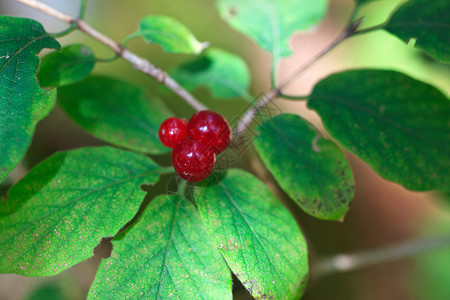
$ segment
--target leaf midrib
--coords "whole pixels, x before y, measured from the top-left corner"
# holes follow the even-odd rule
[[[33,43],[39,40],[49,36],[48,34],[44,34],[44,35],[34,38],[27,43],[16,51],[14,53],[6,62],[2,67],[0,70],[0,74],[6,66],[19,54],[23,52],[22,51]],[[39,52],[42,48],[38,51]]]
[[[281,279],[281,277],[280,273],[269,255],[265,246],[262,242],[258,235],[254,230],[245,217],[239,206],[237,204],[233,199],[226,187],[222,182],[217,183],[222,187],[222,189],[225,193],[231,204],[236,208],[240,215],[247,225],[248,227],[256,238],[263,249],[273,268]],[[288,287],[287,289],[283,280],[281,280],[284,289],[285,288],[288,292],[289,290]],[[255,257],[256,255],[256,250],[255,252]],[[247,268],[248,270],[248,267],[246,263]]]

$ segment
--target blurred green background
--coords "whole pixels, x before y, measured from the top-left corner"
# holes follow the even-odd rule
[[[344,223],[320,221],[305,214],[271,183],[269,174],[263,169],[254,153],[247,151],[244,155],[247,166],[269,185],[296,217],[309,242],[312,271],[318,259],[331,255],[381,247],[429,235],[450,233],[450,201],[445,202],[437,195],[430,193],[414,193],[382,179],[355,156],[348,154],[356,179],[356,196]],[[208,41],[210,45],[239,55],[247,62],[252,75],[251,93],[256,96],[270,89],[271,56],[244,36],[230,28],[219,16],[212,0],[169,1],[157,0],[89,0],[86,20],[95,28],[119,42],[136,30],[140,19],[149,14],[169,15],[184,23],[200,41]],[[345,299],[450,300],[450,248],[349,272],[317,277],[312,273],[305,299]],[[307,95],[317,81],[331,73],[346,69],[363,68],[394,69],[435,86],[446,95],[450,95],[450,66],[437,63],[417,50],[385,32],[381,31],[348,39],[318,62],[288,87],[285,93],[295,95]],[[106,241],[96,249],[94,257],[56,276],[47,278],[28,278],[21,276],[4,274],[0,275],[0,300],[25,299],[85,299],[101,258],[108,256],[112,246]],[[31,167],[55,151],[102,143],[85,133],[68,119],[57,106],[49,116],[38,125],[34,140],[25,160],[14,172],[9,181],[0,188],[0,193],[4,194],[9,185],[19,179]],[[295,35],[291,42],[295,55],[282,61],[277,71],[277,79],[287,78],[290,72],[323,48],[337,35],[348,19],[354,5],[351,0],[331,0],[328,15],[322,23],[312,31]],[[133,69],[127,62],[119,59],[111,63],[97,63],[94,72],[124,79],[147,87],[149,91],[160,96],[175,115],[189,117],[194,111],[176,96],[162,89],[158,83]],[[127,45],[134,52],[147,58],[157,66],[165,70],[195,57],[163,53],[160,47],[146,44],[140,39],[134,39]],[[11,0],[1,0],[0,14],[28,17],[40,21],[50,33],[64,29],[66,25]],[[220,101],[213,99],[207,89],[200,89],[194,94],[211,108],[224,114],[231,121],[241,115],[248,104],[242,100]],[[375,25],[384,21],[401,0],[385,0],[369,3],[358,13],[365,16],[363,26]],[[60,40],[63,45],[81,42],[92,48],[98,57],[107,58],[113,56],[111,51],[82,33],[76,32]],[[317,115],[307,110],[304,103],[280,100],[275,103],[284,110],[300,114],[320,126]],[[77,15],[79,1],[48,0],[43,2],[72,15]],[[236,299],[252,299],[236,281],[234,287]],[[167,157],[160,157],[161,161],[167,161]]]

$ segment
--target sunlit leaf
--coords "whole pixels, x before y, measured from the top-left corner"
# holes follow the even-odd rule
[[[124,299],[128,297],[135,299],[143,297],[151,299],[232,299],[231,288],[231,274],[225,262],[211,242],[203,226],[198,213],[193,204],[177,195],[172,196],[162,195],[152,201],[138,221],[125,236],[113,241],[113,251],[111,257],[101,263],[98,273],[89,293],[89,299],[110,299],[119,298]]]
[[[233,28],[239,31],[255,41],[260,47],[271,52],[276,58],[288,56],[292,53],[289,44],[290,39],[294,33],[311,29],[315,26],[322,20],[326,13],[328,4],[328,0],[285,0],[281,1],[275,0],[248,0],[244,1],[236,0],[216,0],[218,10],[223,19],[229,23]]]
[[[139,186],[145,183],[152,184],[158,180],[161,168],[150,159],[142,155],[107,147],[100,148],[87,148],[55,154],[38,165],[11,189],[6,204],[0,205],[0,248],[0,273],[14,273],[29,276],[49,276],[54,275],[92,256],[94,247],[98,245],[102,238],[113,236],[137,213],[145,194]]]
[[[209,45],[208,44],[199,42],[187,27],[172,17],[156,15],[150,15],[145,17],[141,20],[139,28],[137,32],[127,37],[126,42],[131,39],[140,36],[142,36],[147,43],[159,44],[166,52],[193,54],[198,54]]]
[[[304,289],[308,272],[307,247],[304,238],[294,219],[287,209],[274,197],[264,184],[250,174],[240,170],[231,170],[224,174],[216,174],[211,176],[197,187],[193,192],[199,211],[210,237],[217,248],[224,257],[232,271],[253,296],[258,299],[299,299]]]

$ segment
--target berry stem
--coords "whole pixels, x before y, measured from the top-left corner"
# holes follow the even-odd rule
[[[80,18],[75,18],[53,8],[45,4],[35,0],[16,0],[16,1],[35,9],[66,23],[70,25],[75,24],[77,28],[114,51],[116,55],[126,60],[136,69],[148,75],[166,86],[192,107],[198,111],[208,109],[165,72],[152,64],[147,60],[135,54],[103,34],[93,28]],[[82,11],[87,2],[83,0],[81,9]],[[80,15],[84,16],[84,12]]]

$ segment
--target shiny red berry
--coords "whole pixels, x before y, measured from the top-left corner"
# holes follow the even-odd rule
[[[188,136],[192,138],[203,142],[211,146],[215,153],[219,153],[225,150],[229,144],[232,136],[230,127],[225,119],[220,115],[220,114],[206,110],[195,113],[188,123]]]
[[[161,125],[159,129],[159,138],[163,145],[169,148],[175,147],[178,143],[187,138],[187,121],[178,118],[172,117],[165,120]]]
[[[184,179],[191,182],[197,182],[201,181],[210,175],[214,167],[215,161],[215,154],[210,147],[203,143],[203,142],[188,138],[182,141],[175,146],[172,153],[172,163],[177,174]]]

